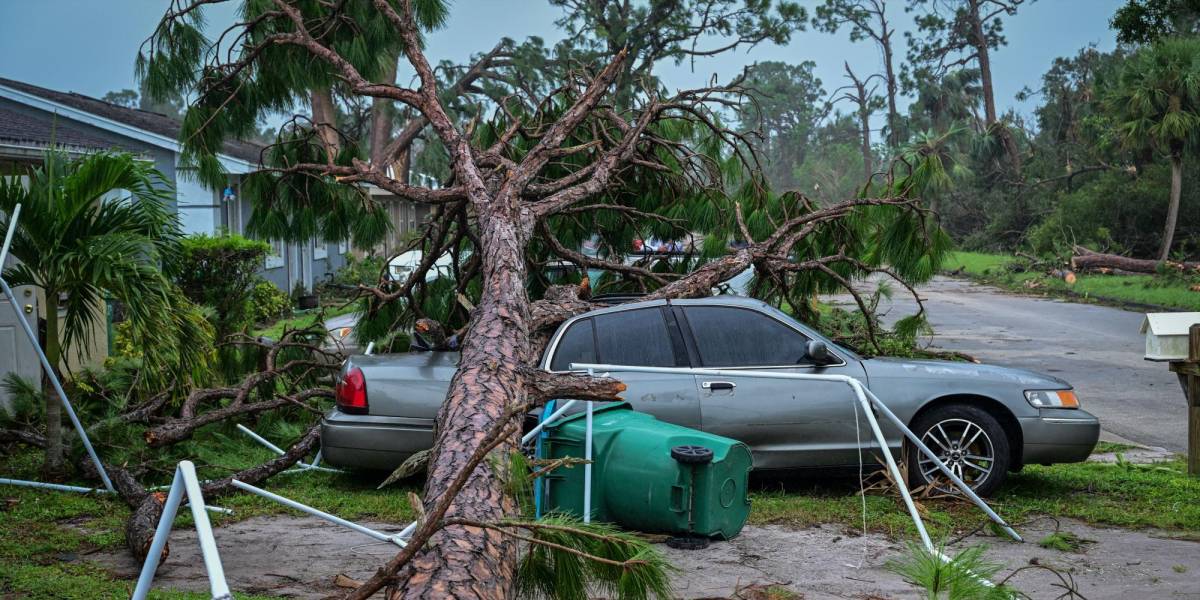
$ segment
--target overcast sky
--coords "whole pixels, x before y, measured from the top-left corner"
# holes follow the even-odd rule
[[[111,90],[135,87],[133,64],[139,45],[151,33],[167,4],[166,0],[0,0],[0,76],[55,89],[99,96]],[[1042,75],[1055,57],[1071,55],[1091,43],[1106,51],[1115,47],[1114,32],[1108,28],[1108,19],[1124,0],[1041,0],[1022,8],[1019,14],[1004,23],[1009,44],[992,54],[997,103],[1003,109],[1014,107],[1027,115],[1037,102],[1036,98],[1020,105],[1013,96],[1025,86],[1036,88]],[[796,34],[787,46],[764,45],[697,61],[695,65],[664,65],[659,74],[670,88],[703,86],[715,72],[723,81],[741,71],[745,65],[766,59],[797,63],[812,59],[827,92],[844,84],[843,61],[862,74],[879,68],[880,59],[874,45],[866,42],[852,43],[844,31],[835,35],[809,31]],[[452,7],[447,27],[429,35],[430,60],[464,60],[474,53],[489,50],[502,36],[519,39],[538,34],[550,45],[562,37],[554,23],[562,12],[542,0],[449,0]],[[235,2],[210,8],[206,14],[212,27],[232,23]],[[912,16],[904,13],[902,0],[891,0],[893,22],[901,30],[910,26]],[[799,0],[811,9],[819,0]]]

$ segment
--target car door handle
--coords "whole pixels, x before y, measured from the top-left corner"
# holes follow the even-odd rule
[[[728,381],[705,381],[701,383],[701,388],[712,391],[723,390],[732,390],[736,387],[736,383]]]

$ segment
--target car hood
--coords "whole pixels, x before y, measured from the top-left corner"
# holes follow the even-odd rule
[[[971,363],[933,360],[885,358],[872,358],[862,362],[870,380],[883,379],[938,379],[973,380],[1016,384],[1028,389],[1068,389],[1072,387],[1068,382],[1060,378],[1023,369]]]

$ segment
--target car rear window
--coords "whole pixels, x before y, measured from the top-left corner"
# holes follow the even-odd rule
[[[560,339],[550,366],[550,371],[569,371],[571,363],[594,363],[598,362],[595,350],[595,340],[592,319],[588,318],[577,321],[570,326]]]
[[[688,306],[683,310],[696,344],[703,367],[739,367],[791,365],[801,363],[806,354],[807,337],[775,319],[753,310],[726,306]]]
[[[598,315],[594,317],[596,339],[599,357],[603,363],[618,365],[671,367],[678,366],[677,358],[661,308],[653,307]]]

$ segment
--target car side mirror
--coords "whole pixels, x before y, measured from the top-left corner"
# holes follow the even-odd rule
[[[823,341],[811,340],[807,342],[805,358],[814,365],[823,365],[830,363],[830,354],[827,346]]]

